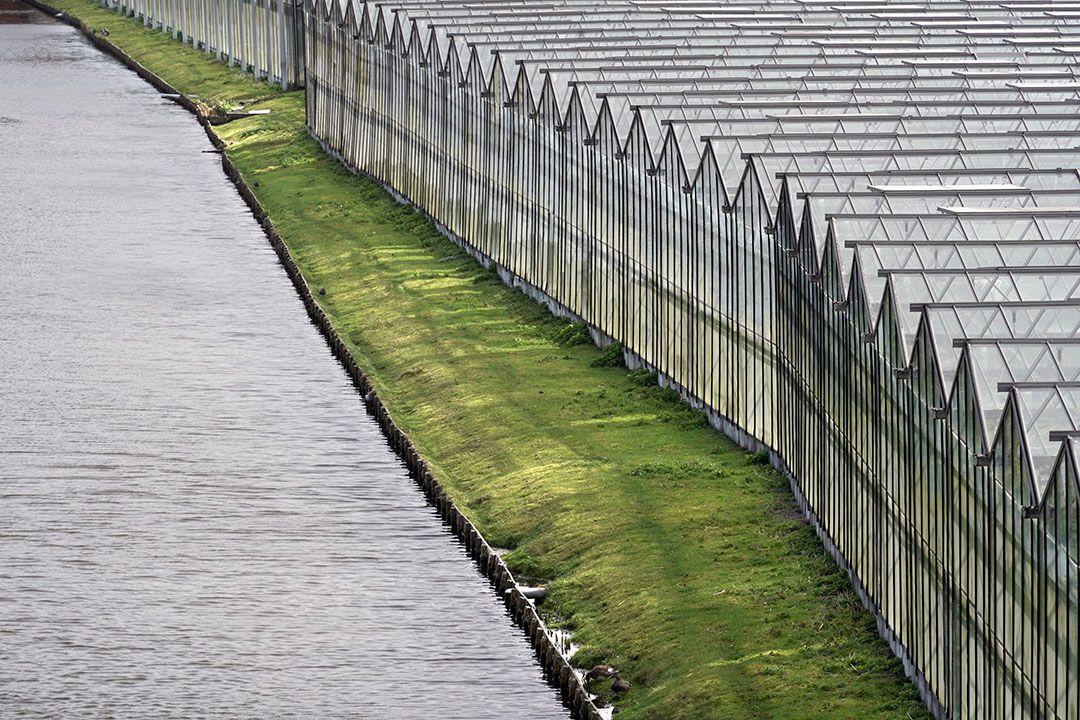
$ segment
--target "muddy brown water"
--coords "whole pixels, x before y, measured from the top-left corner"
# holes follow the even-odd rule
[[[552,720],[569,717],[501,603],[406,474],[313,326],[260,229],[227,179],[202,130],[190,115],[85,41],[75,30],[11,1],[0,2],[0,717],[178,717],[503,719]]]

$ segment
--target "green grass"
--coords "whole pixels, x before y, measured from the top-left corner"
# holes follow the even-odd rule
[[[436,470],[445,487],[493,544],[514,549],[506,558],[519,577],[551,587],[545,610],[558,615],[583,646],[577,664],[613,663],[634,686],[620,704],[619,720],[741,718],[926,718],[925,710],[844,579],[798,514],[784,479],[705,425],[703,418],[641,373],[630,373],[530,300],[505,288],[445,239],[422,216],[397,204],[373,182],[349,174],[306,135],[301,92],[279,93],[86,0],[53,0],[94,27],[109,27],[111,40],[181,90],[212,103],[233,104],[252,97],[274,112],[217,127],[232,157],[261,200],[313,286],[328,289],[321,301],[398,421]]]

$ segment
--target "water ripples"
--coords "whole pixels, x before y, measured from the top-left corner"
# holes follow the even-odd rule
[[[151,717],[552,719],[568,717],[521,636],[489,588],[403,471],[309,321],[267,242],[223,173],[198,124],[133,75],[93,49],[68,26],[43,21],[0,26],[0,368],[0,717]]]

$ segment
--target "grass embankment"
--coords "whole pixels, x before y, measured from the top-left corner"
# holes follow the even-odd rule
[[[302,93],[276,91],[86,0],[51,0],[94,27],[108,27],[112,41],[184,93],[221,106],[256,98],[273,112],[216,128],[313,286],[328,289],[322,303],[402,427],[408,431],[456,501],[494,545],[514,548],[506,560],[519,576],[551,587],[545,609],[558,611],[583,647],[576,665],[610,662],[634,687],[620,703],[620,719],[791,718],[925,718],[922,705],[841,575],[797,513],[784,479],[735,447],[651,378],[613,365],[574,328],[550,317],[538,305],[504,287],[445,239],[420,215],[397,204],[373,182],[352,175],[325,154],[305,133]]]

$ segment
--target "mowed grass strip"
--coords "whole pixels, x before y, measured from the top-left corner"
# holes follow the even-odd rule
[[[537,304],[503,286],[446,239],[422,215],[398,204],[373,181],[352,175],[324,153],[305,131],[302,92],[279,92],[87,0],[52,0],[93,27],[108,27],[110,40],[183,92],[220,107],[240,105],[273,111],[218,127],[230,155],[271,216],[313,287],[327,289],[321,302],[399,422],[437,471],[440,480],[491,543],[513,550],[505,558],[519,577],[551,588],[544,609],[582,645],[576,664],[612,663],[634,687],[619,703],[619,719],[686,720],[757,718],[925,718],[927,713],[845,580],[797,512],[785,480],[754,456],[741,452],[651,376],[628,372],[587,342],[581,329],[552,318]]]

